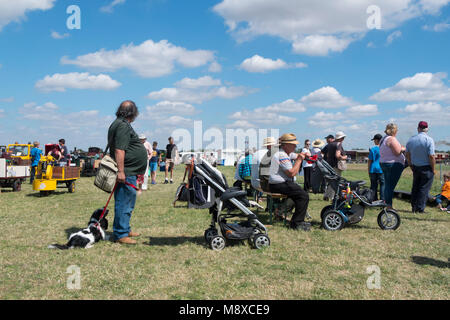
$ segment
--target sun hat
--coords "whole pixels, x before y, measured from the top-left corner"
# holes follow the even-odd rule
[[[147,137],[143,134],[140,134],[139,137],[140,140],[145,140],[146,138]]]
[[[372,141],[375,140],[381,140],[382,139],[382,135],[380,134],[375,134],[373,138],[371,139]]]
[[[263,146],[273,146],[277,145],[276,139],[273,137],[266,137],[268,138],[264,138],[263,143],[262,147]]]
[[[317,139],[313,141],[312,146],[315,147],[320,148],[324,146],[325,144],[325,142],[321,141],[323,140]]]
[[[295,144],[295,145],[299,144],[295,135],[296,134],[288,133],[287,134],[283,134],[279,139],[279,143],[282,144]]]
[[[341,131],[337,131],[339,132],[336,132],[335,139],[338,140],[342,138],[346,137],[345,133]]]

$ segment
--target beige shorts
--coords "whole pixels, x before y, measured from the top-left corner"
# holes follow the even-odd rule
[[[166,159],[165,161],[167,166],[172,167],[170,168],[174,167],[174,160],[172,159]]]

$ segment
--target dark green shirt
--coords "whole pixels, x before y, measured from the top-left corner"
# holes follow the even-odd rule
[[[147,165],[147,152],[144,146],[140,141],[138,136],[127,120],[123,118],[118,118],[110,125],[108,132],[108,139],[111,157],[115,159],[115,149],[125,150],[124,168],[125,174],[127,176],[133,176],[145,173]]]

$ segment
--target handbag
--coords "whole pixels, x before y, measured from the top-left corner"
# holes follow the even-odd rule
[[[110,155],[106,154],[102,159],[99,165],[98,171],[95,177],[94,184],[95,186],[108,193],[112,192],[116,183],[118,172],[118,167],[116,162]],[[109,147],[109,143],[105,150],[105,154]]]
[[[337,168],[342,171],[348,170],[347,169],[347,164],[346,160],[339,160],[337,163]]]

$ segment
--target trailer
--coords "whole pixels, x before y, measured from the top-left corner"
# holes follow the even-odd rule
[[[14,164],[14,162],[9,159],[5,158],[0,158],[0,188],[7,188],[9,187],[13,189],[13,191],[20,191],[22,183],[26,181],[26,179],[30,176],[29,165],[18,165]]]

